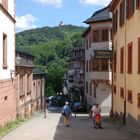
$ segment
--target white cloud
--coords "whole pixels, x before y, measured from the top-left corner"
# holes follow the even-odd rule
[[[87,5],[95,5],[102,6],[106,6],[112,1],[110,0],[80,0],[81,3]]]
[[[56,7],[57,8],[58,8],[62,7],[62,0],[32,0],[39,3],[40,3],[44,5],[51,5]]]
[[[17,31],[25,30],[30,29],[36,28],[37,27],[34,23],[36,19],[33,15],[29,14],[26,14],[26,15],[18,17],[17,15],[16,18],[16,27]]]

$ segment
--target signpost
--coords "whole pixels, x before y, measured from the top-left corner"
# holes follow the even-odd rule
[[[94,50],[94,58],[98,60],[110,60],[108,59],[112,60],[113,58],[113,51],[111,50]]]

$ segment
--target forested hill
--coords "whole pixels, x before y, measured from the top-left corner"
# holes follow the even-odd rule
[[[81,38],[81,34],[85,31],[85,28],[71,25],[64,25],[62,26],[50,27],[46,27],[29,30],[21,32],[16,34],[16,47],[22,48],[22,49],[26,50],[31,53],[35,56],[35,65],[43,70],[47,75],[47,94],[53,94],[57,92],[61,91],[62,77],[68,66],[68,60],[71,54],[71,51],[73,47],[82,47],[84,42],[82,36]]]
[[[71,37],[75,34],[83,32],[85,29],[86,28],[82,27],[71,25],[62,25],[64,26],[49,27],[45,27],[34,29],[29,30],[18,33],[17,32],[16,39],[16,45],[20,47],[21,46],[38,45],[38,44],[47,43],[51,40],[53,39],[54,40],[63,40],[67,38]]]

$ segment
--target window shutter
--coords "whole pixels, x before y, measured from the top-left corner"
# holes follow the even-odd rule
[[[128,1],[130,0],[126,0],[126,19],[128,19],[129,13]]]
[[[118,11],[116,11],[116,31],[117,33],[118,25]]]
[[[131,74],[132,74],[132,43],[129,43],[128,46],[128,73]]]
[[[131,8],[132,6],[131,10],[132,16],[135,10],[135,0],[131,0]]]
[[[140,73],[140,36],[138,39],[138,73]]]
[[[138,10],[139,6],[140,0],[136,0],[136,7]]]

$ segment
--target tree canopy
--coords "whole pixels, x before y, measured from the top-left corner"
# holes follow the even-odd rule
[[[33,54],[35,57],[35,66],[39,68],[45,72],[47,76],[47,85],[46,94],[51,95],[61,91],[62,87],[61,88],[62,83],[62,79],[66,70],[67,70],[68,66],[68,60],[71,55],[71,50],[72,52],[73,47],[83,47],[83,43],[84,43],[83,39],[81,36],[85,29],[84,27],[80,27],[71,25],[63,25],[65,26],[50,27],[46,27],[29,30],[21,32],[16,34],[16,47],[18,47],[26,50]]]

